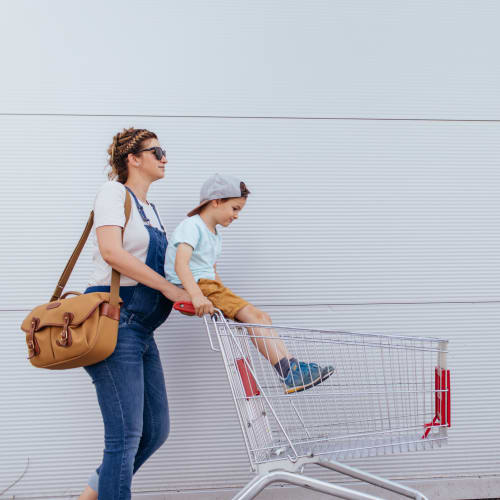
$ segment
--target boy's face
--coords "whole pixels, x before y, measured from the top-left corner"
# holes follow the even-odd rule
[[[224,202],[220,200],[216,200],[212,201],[213,205],[213,213],[215,217],[217,224],[221,225],[225,227],[229,226],[234,220],[238,218],[239,214],[245,205],[246,203],[246,199],[242,197],[238,198],[232,198]]]

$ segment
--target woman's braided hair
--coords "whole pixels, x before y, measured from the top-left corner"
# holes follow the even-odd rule
[[[113,137],[113,143],[108,147],[109,161],[111,168],[111,172],[109,172],[108,177],[111,180],[117,179],[117,181],[123,184],[128,180],[128,172],[127,157],[129,153],[136,154],[143,146],[143,142],[148,139],[157,139],[157,135],[154,133],[145,129],[140,129],[130,128],[118,133]]]

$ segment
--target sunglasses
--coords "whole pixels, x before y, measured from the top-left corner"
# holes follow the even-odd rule
[[[164,155],[166,158],[166,150],[161,148],[162,147],[155,146],[157,147],[152,147],[140,150],[138,153],[148,151],[153,151],[154,154],[157,160],[161,160],[163,157]]]

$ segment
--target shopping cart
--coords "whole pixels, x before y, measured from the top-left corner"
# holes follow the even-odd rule
[[[303,475],[303,470],[306,464],[315,464],[414,499],[426,500],[425,496],[413,489],[341,463],[353,459],[438,448],[447,443],[447,429],[450,425],[450,373],[446,366],[447,340],[431,338],[411,337],[250,324],[228,321],[219,310],[212,316],[203,316],[212,350],[221,352],[252,469],[257,475],[232,500],[251,500],[272,482],[284,482],[308,488],[348,500],[379,500],[381,498]],[[267,334],[270,328],[277,331],[289,350],[298,359],[336,367],[334,374],[320,384],[306,391],[286,394],[274,368],[255,348],[248,333],[272,342],[273,337]],[[194,314],[191,303],[175,303],[174,308],[186,314]]]

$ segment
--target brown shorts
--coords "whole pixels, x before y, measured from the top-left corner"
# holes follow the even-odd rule
[[[247,305],[250,303],[235,294],[228,288],[218,281],[205,279],[201,278],[198,282],[198,285],[202,291],[203,295],[209,299],[217,309],[221,310],[225,316],[231,319],[234,319],[238,312]]]

